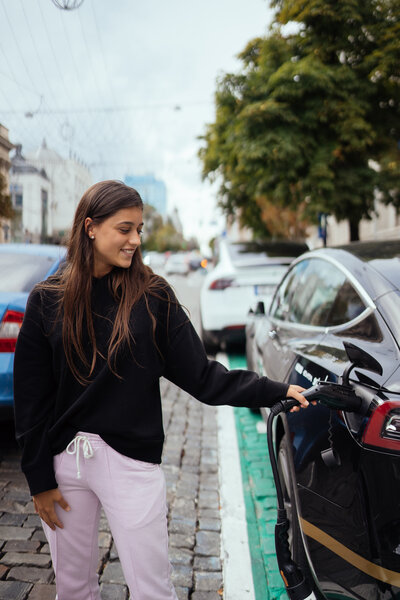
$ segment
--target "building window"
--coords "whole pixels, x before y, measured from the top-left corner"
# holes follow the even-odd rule
[[[23,189],[22,185],[11,185],[10,187],[12,206],[17,209],[22,209],[23,205]]]

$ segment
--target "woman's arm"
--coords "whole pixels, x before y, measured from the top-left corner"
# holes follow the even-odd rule
[[[49,443],[47,433],[52,417],[53,406],[56,390],[56,383],[53,376],[51,347],[45,334],[42,319],[43,311],[39,290],[34,289],[28,300],[23,323],[17,341],[14,360],[14,401],[16,436],[18,441],[22,448],[22,458],[21,465],[27,479],[32,495],[57,487],[53,466],[53,456]]]
[[[201,401],[207,404],[218,405],[226,404],[234,406],[245,406],[252,407],[271,406],[277,401],[287,396],[294,397],[304,406],[308,406],[308,402],[301,394],[302,388],[271,380],[266,377],[259,377],[256,373],[245,370],[228,370],[219,362],[208,359],[201,341],[186,314],[179,304],[171,304],[170,309],[168,327],[164,327],[164,333],[167,337],[165,364],[165,377]]]

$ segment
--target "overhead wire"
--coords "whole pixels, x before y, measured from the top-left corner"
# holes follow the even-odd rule
[[[11,127],[9,119],[6,124],[7,128],[11,131],[16,129],[18,132],[23,122],[23,128],[25,128],[27,133],[27,137],[33,139],[32,135],[29,129],[26,125],[25,119],[16,119],[22,112],[12,108],[13,104],[6,95],[4,91],[4,88],[1,84],[0,91],[7,105],[10,106],[10,110],[0,109],[0,115],[4,115],[13,118],[13,124],[15,120],[16,126]],[[0,43],[0,51],[4,58],[8,68],[12,73],[11,77],[2,71],[0,71],[0,75],[6,78],[15,84],[21,89],[37,95],[36,91],[32,90],[17,80],[12,72],[12,68],[8,60],[8,58],[2,47]],[[26,110],[22,113],[25,114]]]
[[[87,34],[86,36],[81,16],[81,11],[77,11],[77,14],[80,25],[82,36],[86,49],[87,55],[90,65],[90,71],[92,75],[97,91],[98,97],[102,98],[103,94],[102,86],[99,83],[97,72],[94,61],[92,60],[92,56],[87,40]],[[116,135],[112,128],[110,119],[104,119],[102,123],[105,123],[110,135]]]
[[[39,96],[43,96],[43,93],[40,93],[37,89],[36,84],[31,75],[30,71],[27,66],[22,52],[16,36],[14,30],[13,26],[10,19],[3,0],[1,0],[1,4],[9,26],[10,31],[12,35],[22,63],[23,64],[29,80],[30,80],[32,87],[36,92]]]
[[[20,0],[20,3],[30,37],[36,56],[42,75],[43,79],[45,82],[49,91],[55,106],[57,106],[58,102],[53,91],[53,89],[49,82],[46,71],[43,66],[43,65],[37,46],[36,42],[32,34],[32,30],[30,26],[23,1],[24,0]],[[55,114],[58,124],[61,130],[62,123],[57,114]]]
[[[20,0],[20,4],[24,17],[30,37],[37,59],[43,78],[46,83],[49,90],[55,106],[57,106],[58,102],[55,96],[52,88],[50,84],[40,56],[38,50],[37,45],[33,36],[32,33],[31,27],[30,27],[23,0]]]
[[[90,0],[90,4],[93,16],[93,23],[94,23],[100,50],[103,59],[103,63],[105,70],[110,91],[112,97],[113,105],[117,105],[116,96],[113,83],[113,79],[110,74],[108,63],[104,49],[104,46],[102,41],[102,37],[100,34],[100,30],[98,21],[96,13],[94,6],[93,0]]]
[[[65,11],[59,11],[59,17],[62,25],[69,50],[70,55],[78,87],[81,93],[81,97],[83,97],[82,87],[82,83],[80,80],[80,74],[75,58],[69,34],[66,25],[65,20],[61,14],[61,13]],[[83,128],[84,128],[87,137],[86,142],[89,140],[92,141],[95,147],[98,147],[98,142],[96,142],[93,137],[93,129],[88,128],[85,123]],[[98,127],[96,129],[96,133],[102,129]],[[68,17],[72,15],[72,10],[68,15]]]
[[[52,37],[48,28],[46,19],[40,2],[35,3],[39,9],[42,23],[46,38],[48,42],[51,52],[52,57],[58,73],[65,93],[65,97],[68,99],[70,108],[71,109],[74,103],[71,96],[69,87],[66,84],[64,75],[58,59],[58,53],[57,53],[52,40]],[[60,137],[63,138],[62,127],[70,125],[68,121],[64,121],[61,128],[60,133]],[[69,144],[69,150],[71,153],[72,147],[72,142],[70,139]],[[66,111],[60,110],[60,114],[65,114]],[[63,143],[68,143],[68,140],[63,139]],[[85,127],[84,127],[86,135],[89,135]]]
[[[93,0],[90,0],[90,6],[93,17],[92,21],[94,25],[97,36],[98,44],[102,58],[102,63],[108,84],[108,88],[111,93],[112,101],[112,106],[117,106],[118,104],[117,97],[113,82],[113,78],[110,74],[109,65],[103,42],[103,37],[100,32],[99,23]],[[115,118],[109,119],[109,120],[112,125],[113,130],[117,131],[119,136],[123,131],[122,144],[129,140],[130,134],[135,142],[136,141],[133,130],[129,135],[128,129],[126,125],[126,121],[122,122],[120,118],[115,126]]]
[[[107,87],[112,97],[112,105],[93,107],[89,106],[82,85],[86,78],[81,77],[82,65],[78,66],[74,53],[76,46],[72,47],[70,33],[65,21],[66,17],[58,10],[60,21],[71,57],[74,77],[77,83],[77,88],[80,92],[80,105],[84,101],[85,106],[75,107],[63,73],[68,65],[61,67],[58,57],[59,53],[54,46],[41,3],[37,1],[45,34],[51,49],[51,53],[61,80],[69,107],[60,107],[57,101],[50,107],[47,101],[45,106],[40,106],[40,110],[33,111],[35,118],[45,129],[49,124],[49,117],[53,117],[60,122],[59,117],[63,114],[66,118],[63,124],[69,124],[77,130],[69,148],[79,147],[79,154],[85,149],[84,155],[94,157],[90,164],[127,165],[139,165],[134,158],[135,154],[140,162],[145,158],[137,147],[138,134],[126,125],[126,120],[121,118],[124,113],[143,111],[150,112],[155,111],[187,109],[196,106],[213,104],[209,101],[175,102],[118,106],[115,100],[116,96],[112,78],[109,74],[106,55],[95,9],[92,0],[89,1],[93,17],[91,31],[95,32],[99,50],[95,49],[102,61],[94,63],[93,54],[88,45],[85,33],[85,24],[80,14],[75,19],[79,18],[83,41],[86,46],[87,55],[99,95],[102,96],[101,87],[97,78],[95,68],[101,65],[104,69],[108,83]],[[107,161],[102,158],[98,161],[95,157],[99,147],[103,143],[110,152],[111,159]],[[36,27],[30,33],[37,57],[40,63],[40,55],[36,41],[33,36],[40,35]],[[128,161],[125,157],[116,163],[114,154],[117,149],[129,156]],[[3,111],[3,114],[18,115],[25,111],[18,111],[12,108],[8,111]],[[46,70],[41,62],[41,69],[50,91],[52,89],[46,77]],[[95,113],[104,115],[102,120],[94,119]],[[41,98],[37,90],[26,89]],[[139,119],[138,126],[143,129],[143,120]],[[111,140],[105,133],[112,132]],[[162,138],[162,133],[157,125],[157,130]],[[26,21],[27,14],[22,6]],[[166,122],[160,117],[160,123]],[[117,126],[115,118],[120,121]],[[1,1],[4,11],[4,0]],[[151,125],[154,130],[154,119]],[[16,37],[13,31],[14,41]],[[25,71],[27,67],[24,61]]]
[[[8,24],[8,28],[12,36],[18,54],[20,58],[22,64],[28,76],[28,79],[31,85],[30,91],[39,96],[40,100],[40,107],[44,100],[44,94],[39,91],[29,69],[24,57],[24,53],[22,51],[19,43],[13,26],[4,2],[5,1],[1,0],[1,5],[6,18]],[[22,85],[15,77],[13,68],[8,59],[7,54],[3,51],[9,69],[12,74],[12,78],[18,86],[22,87],[25,89],[29,89],[26,85]],[[44,132],[45,130],[48,136],[50,133],[47,128],[47,123],[44,123]],[[29,113],[33,114],[38,111],[26,111]],[[30,129],[25,121],[26,129],[30,131]],[[32,134],[33,138],[35,136]]]
[[[127,112],[139,110],[146,110],[144,111],[163,109],[176,110],[176,111],[192,107],[210,105],[213,103],[209,101],[198,101],[194,102],[176,103],[171,102],[167,103],[150,104],[148,103],[144,104],[120,106],[90,107],[85,108],[83,107],[72,108],[62,107],[58,109],[50,109],[40,111],[46,114],[55,114],[59,113],[64,114],[73,114],[89,112],[89,113],[100,112],[105,112],[109,113],[116,112]]]
[[[51,49],[52,56],[61,80],[64,90],[66,97],[69,98],[70,104],[72,107],[72,100],[69,91],[68,87],[66,86],[64,77],[58,61],[57,54],[53,45],[52,41],[43,12],[40,1],[35,4],[38,6],[40,12],[43,25],[49,45]]]

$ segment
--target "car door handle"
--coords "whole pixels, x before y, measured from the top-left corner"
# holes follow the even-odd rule
[[[268,333],[269,338],[272,340],[276,339],[278,336],[277,332],[275,331],[277,330],[270,330]]]

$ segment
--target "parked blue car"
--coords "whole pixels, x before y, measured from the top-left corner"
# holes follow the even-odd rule
[[[56,272],[60,265],[65,259],[66,250],[63,246],[38,244],[0,244],[0,420],[7,420],[13,418],[13,369],[15,345],[24,315],[27,299],[34,285]]]

